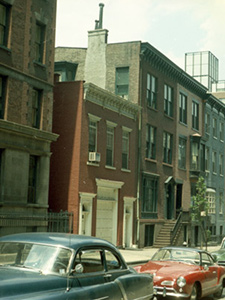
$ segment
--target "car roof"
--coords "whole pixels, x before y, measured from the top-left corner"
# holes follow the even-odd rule
[[[170,250],[174,249],[172,250],[182,250],[195,251],[200,253],[205,252],[209,253],[205,250],[191,247],[177,246],[166,246],[168,247],[163,247],[158,250],[166,249]]]
[[[37,243],[42,244],[55,245],[72,248],[76,250],[77,249],[84,246],[110,247],[114,249],[116,251],[118,251],[116,247],[114,245],[107,241],[96,237],[80,235],[73,234],[59,233],[49,233],[41,232],[35,233],[37,232],[33,233],[21,233],[4,236],[0,238],[0,242],[20,242]]]

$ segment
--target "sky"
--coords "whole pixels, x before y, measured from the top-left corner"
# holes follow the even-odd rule
[[[56,47],[78,47],[87,48],[87,43],[88,31],[95,29],[95,20],[99,20],[99,3],[104,3],[103,18],[103,29],[108,29],[108,43],[115,43],[133,41],[138,41],[147,42],[156,48],[176,64],[180,67],[184,69],[185,53],[189,52],[206,51],[211,51],[219,60],[219,80],[225,80],[225,0],[57,0],[56,37]]]

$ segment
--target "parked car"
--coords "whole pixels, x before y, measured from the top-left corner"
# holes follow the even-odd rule
[[[216,264],[210,254],[206,251],[193,248],[179,247],[174,247],[170,246],[159,249],[153,256],[151,260],[145,264],[134,267],[139,273],[151,272],[153,275],[154,292],[158,299],[162,296],[174,299],[178,298],[195,300],[205,296],[213,294],[215,298],[219,298],[222,294],[225,283],[225,268]]]
[[[220,265],[225,266],[225,239],[224,237],[221,243],[220,248],[216,251],[211,252],[212,255],[215,261]]]
[[[104,240],[98,238],[78,235],[50,233],[26,233],[20,234],[10,235],[0,238],[0,298],[10,300],[30,299],[35,300],[41,300],[98,299],[153,299],[153,280],[151,274],[138,274],[133,268],[129,268],[126,264],[118,249],[110,243]]]

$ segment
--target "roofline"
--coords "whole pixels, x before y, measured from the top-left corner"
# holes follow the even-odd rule
[[[144,59],[151,62],[157,69],[164,70],[168,75],[174,79],[175,79],[182,85],[188,89],[191,90],[201,97],[206,97],[206,94],[208,90],[205,86],[200,83],[190,75],[183,70],[183,69],[178,66],[162,53],[154,47],[147,42],[141,44],[141,54]]]

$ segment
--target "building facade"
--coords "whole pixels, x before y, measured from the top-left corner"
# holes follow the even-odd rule
[[[51,154],[50,149],[51,143],[57,139],[57,135],[52,133],[52,116],[53,94],[55,28],[56,8],[56,1],[15,0],[0,0],[0,7],[0,123],[0,212],[1,216],[0,225],[0,235],[24,231],[47,231],[46,216],[48,209],[48,193],[50,158]]]
[[[53,211],[66,210],[73,212],[74,217],[71,232],[76,233],[97,236],[106,239],[119,246],[126,247],[132,247],[135,243],[137,203],[136,199],[137,189],[136,183],[137,181],[138,121],[139,107],[93,84],[81,81],[57,82],[54,91],[54,105],[53,130],[60,136],[58,142],[52,145],[52,152],[49,206]]]
[[[195,185],[200,176],[205,177],[205,152],[207,141],[204,134],[206,103],[210,102],[206,87],[176,65],[150,44],[139,41],[107,44],[108,30],[98,27],[88,33],[88,48],[70,48],[60,47],[55,49],[55,60],[57,64],[67,63],[74,67],[74,80],[84,80],[112,93],[129,103],[138,104],[142,109],[139,115],[139,126],[137,171],[137,214],[136,218],[137,228],[136,237],[137,243],[140,247],[153,245],[159,247],[168,244],[181,244],[185,241],[193,245],[200,243],[201,238],[196,229],[191,226],[191,213],[192,197],[196,192]],[[220,190],[225,188],[219,180]],[[224,233],[224,228],[220,228],[220,232]],[[60,75],[64,76],[62,67]]]

